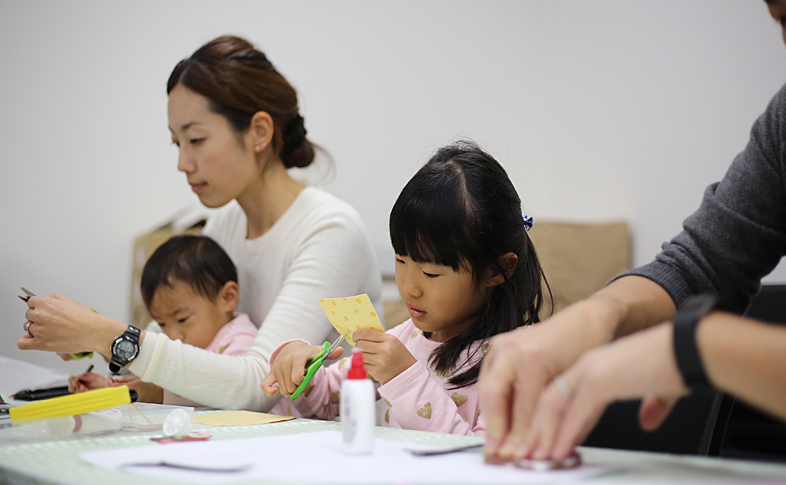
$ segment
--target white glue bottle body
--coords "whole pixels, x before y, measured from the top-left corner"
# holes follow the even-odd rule
[[[372,454],[376,419],[375,392],[374,384],[368,377],[363,365],[362,352],[355,348],[351,358],[351,364],[347,377],[341,384],[340,410],[343,438],[343,444],[342,451],[351,454]]]

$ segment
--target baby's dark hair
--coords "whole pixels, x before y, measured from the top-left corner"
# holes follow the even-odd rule
[[[460,141],[439,149],[405,186],[394,205],[390,217],[390,236],[395,253],[421,263],[429,263],[451,267],[455,271],[472,271],[474,281],[479,284],[491,274],[501,273],[506,281],[489,289],[489,297],[471,326],[436,349],[430,357],[430,363],[437,369],[450,372],[466,364],[458,361],[463,350],[478,341],[487,341],[495,335],[539,321],[539,313],[543,305],[543,283],[550,293],[533,244],[527,233],[521,209],[520,198],[502,166],[489,154],[470,141]],[[449,379],[449,383],[457,388],[473,384],[477,381],[482,359],[474,365]],[[503,268],[500,257],[513,252],[518,258],[515,268]]]
[[[156,291],[162,286],[169,287],[176,281],[182,282],[188,285],[196,292],[214,301],[225,284],[230,281],[238,282],[237,272],[234,263],[220,245],[207,236],[179,235],[171,238],[155,250],[144,266],[141,281],[141,292],[144,303],[149,309]]]

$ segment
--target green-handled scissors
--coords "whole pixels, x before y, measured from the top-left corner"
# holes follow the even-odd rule
[[[342,334],[331,344],[327,341],[323,343],[322,350],[316,356],[306,363],[305,377],[294,393],[288,397],[292,400],[297,399],[305,389],[310,382],[316,372],[322,365],[325,359],[338,347],[346,335]]]
[[[92,358],[94,352],[83,352],[79,353],[72,353],[70,354],[72,358],[79,359],[88,358]],[[22,291],[27,295],[25,296],[18,295],[19,298],[25,302],[27,302],[30,297],[37,296],[25,288],[21,287]],[[98,313],[95,309],[90,308],[93,312]]]

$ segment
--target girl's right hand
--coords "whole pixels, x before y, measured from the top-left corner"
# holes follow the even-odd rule
[[[262,382],[261,387],[267,396],[272,396],[277,391],[286,396],[290,395],[295,392],[297,388],[304,379],[306,364],[309,360],[317,356],[322,350],[322,346],[314,346],[302,341],[294,341],[287,344],[278,352],[271,370]],[[327,358],[336,359],[342,355],[343,349],[339,347]]]

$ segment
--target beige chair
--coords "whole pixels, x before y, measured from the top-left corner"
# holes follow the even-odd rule
[[[627,222],[595,223],[573,223],[542,221],[536,221],[529,233],[534,244],[553,295],[553,309],[557,311],[588,296],[602,287],[614,277],[630,268],[631,254],[631,245]],[[548,306],[543,310],[542,317],[550,316],[552,308]]]

